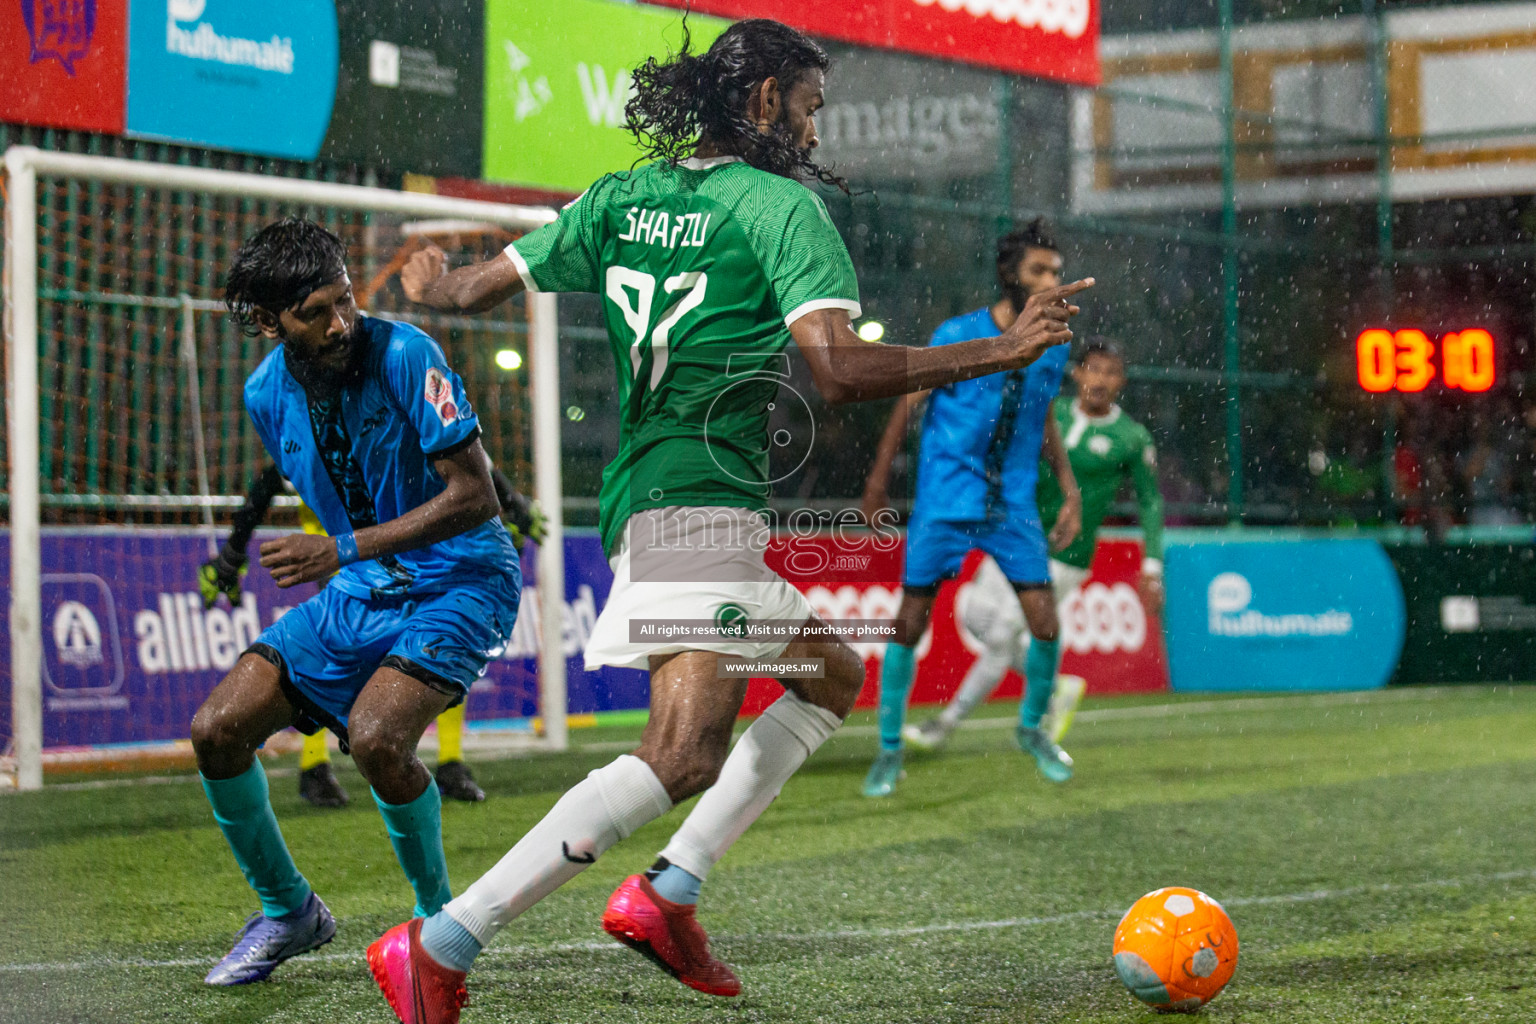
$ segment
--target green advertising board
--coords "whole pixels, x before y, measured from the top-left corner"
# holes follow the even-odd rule
[[[368,163],[396,170],[438,175],[479,176],[483,132],[481,124],[484,14],[483,0],[395,0],[389,4],[365,0],[336,0],[340,52],[336,96],[327,138],[321,151],[322,157]]]
[[[563,0],[533,4],[525,0],[487,0],[483,176],[496,181],[579,193],[604,173],[629,168],[640,154],[623,125],[633,69],[650,56],[664,57],[677,50],[682,41],[681,11],[600,0]],[[687,22],[695,50],[705,49],[731,22],[690,14]]]
[[[1402,582],[1408,618],[1404,648],[1394,682],[1405,683],[1536,681],[1536,546],[1527,543],[1491,545],[1386,546]]]

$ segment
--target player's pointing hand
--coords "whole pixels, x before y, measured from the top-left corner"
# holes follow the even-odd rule
[[[400,271],[400,281],[406,298],[415,303],[422,303],[426,287],[445,273],[447,260],[446,253],[435,244],[428,244],[411,255]]]
[[[1016,365],[1022,367],[1033,363],[1050,347],[1068,342],[1074,337],[1066,322],[1080,312],[1080,308],[1069,301],[1071,297],[1093,286],[1095,282],[1093,277],[1042,290],[1030,296],[1021,312],[1002,336],[1015,343],[1019,360]]]

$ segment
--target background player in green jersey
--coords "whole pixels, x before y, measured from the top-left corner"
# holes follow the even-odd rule
[[[860,310],[852,263],[820,200],[794,177],[833,178],[811,161],[828,57],[815,42],[776,21],[745,20],[727,29],[703,55],[683,52],[637,69],[627,125],[655,162],[600,179],[550,224],[516,241],[494,259],[444,274],[444,254],[424,249],[401,272],[410,299],[455,312],[483,311],[523,290],[592,291],[602,296],[622,407],[619,451],[603,476],[600,526],[615,580],[586,652],[586,665],[638,666],[650,671],[650,716],[638,750],[592,772],[442,914],[394,927],[368,950],[373,975],[402,1020],[456,1021],[466,972],[491,936],[622,839],[693,794],[704,794],[648,872],[628,878],[608,901],[603,927],[694,989],[727,997],[741,991],[732,970],[713,957],[693,911],[706,874],[851,709],[864,680],[863,661],[840,639],[827,639],[801,593],[766,567],[769,417],[791,340],[806,359],[815,387],[833,404],[892,396],[1026,365],[1070,337],[1071,297],[1091,280],[1042,291],[1001,335],[924,351],[865,343],[850,327]],[[822,678],[783,677],[786,693],[730,745],[748,680],[722,675],[722,654],[755,660],[780,656],[823,663]],[[650,623],[715,622],[718,638],[655,639],[644,631]],[[784,635],[756,636],[743,626],[788,624]]]
[[[1083,584],[1089,573],[1099,529],[1114,500],[1128,479],[1134,486],[1144,538],[1144,556],[1138,588],[1148,611],[1159,612],[1163,602],[1162,571],[1163,503],[1157,486],[1155,449],[1148,429],[1125,414],[1116,402],[1126,382],[1125,359],[1117,345],[1105,339],[1092,339],[1084,348],[1071,375],[1077,386],[1077,398],[1058,397],[1051,408],[1082,496],[1082,528],[1075,541],[1053,555],[1050,567],[1054,596],[1059,606]],[[998,595],[1001,573],[985,564],[957,601],[957,617],[985,647],[952,700],[935,719],[905,729],[904,738],[921,749],[936,749],[971,711],[994,691],[1010,665],[1023,672],[1025,624],[1015,602]],[[1084,691],[1081,679],[1059,677],[1044,728],[1059,742]],[[1061,490],[1053,474],[1041,471],[1037,499],[1042,521],[1049,529],[1063,506]]]

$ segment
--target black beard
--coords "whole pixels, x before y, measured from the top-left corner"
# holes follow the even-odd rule
[[[359,318],[347,334],[348,358],[344,366],[338,370],[293,358],[288,359],[289,370],[305,391],[324,393],[339,391],[360,374],[364,352],[363,333]]]
[[[785,122],[780,121],[768,134],[758,136],[751,152],[746,157],[746,162],[758,169],[784,177],[795,179],[809,176],[810,148],[797,145]]]

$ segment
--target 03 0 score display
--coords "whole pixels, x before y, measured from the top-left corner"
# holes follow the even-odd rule
[[[1423,330],[1414,328],[1393,330],[1374,328],[1361,331],[1356,340],[1357,374],[1360,387],[1371,393],[1420,393],[1437,381],[1446,389],[1475,393],[1487,392],[1495,382],[1495,340],[1489,331],[1479,328],[1443,333],[1436,342]]]

